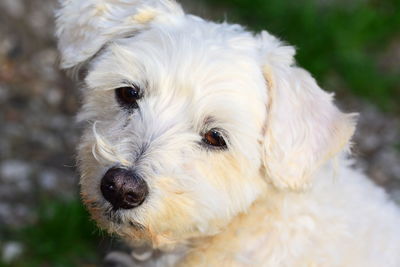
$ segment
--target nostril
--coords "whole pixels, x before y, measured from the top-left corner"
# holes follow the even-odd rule
[[[110,191],[115,191],[116,190],[115,185],[113,182],[109,182],[105,184],[106,189]]]
[[[146,196],[141,193],[143,192],[126,192],[121,203],[121,206],[119,207],[126,209],[130,209],[136,207],[140,205],[144,202]]]
[[[115,204],[118,202],[118,194],[115,182],[112,179],[112,177],[106,176],[104,177],[103,177],[100,188],[103,196],[104,196],[105,199],[114,205]]]
[[[124,202],[129,205],[135,206],[139,206],[144,200],[146,196],[143,192],[127,192],[124,198]]]
[[[140,201],[140,200],[137,195],[138,194],[136,194],[132,192],[128,192],[125,196],[125,199],[124,200],[129,203],[136,203]]]

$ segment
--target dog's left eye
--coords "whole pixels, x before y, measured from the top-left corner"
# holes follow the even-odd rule
[[[122,107],[129,108],[129,109],[136,108],[138,107],[137,102],[138,99],[140,99],[140,88],[134,85],[133,86],[129,86],[117,88],[115,91],[117,100]]]
[[[203,138],[203,142],[210,146],[223,149],[227,147],[226,143],[222,135],[218,129],[213,128],[204,134]]]

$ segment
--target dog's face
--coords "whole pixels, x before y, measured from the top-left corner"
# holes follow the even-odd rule
[[[189,36],[184,28],[171,33],[160,29],[152,29],[129,38],[116,42],[94,60],[87,77],[83,110],[80,114],[80,119],[90,122],[79,151],[80,157],[82,195],[95,217],[103,225],[119,232],[132,232],[132,224],[146,229],[155,238],[179,239],[183,236],[214,232],[240,211],[244,211],[259,194],[263,184],[258,174],[260,166],[260,137],[265,114],[266,91],[260,89],[265,87],[265,80],[252,52],[228,46],[225,41],[204,43],[204,33],[199,32],[199,36]],[[146,195],[142,204],[132,208],[118,208],[107,200],[101,189],[102,178],[110,168],[123,168],[131,171],[146,184],[148,192],[137,192]]]
[[[79,150],[79,161],[82,197],[93,217],[101,226],[126,238],[160,247],[185,241],[190,238],[215,234],[225,226],[238,214],[245,211],[265,190],[269,184],[277,188],[298,188],[304,186],[318,166],[342,148],[350,138],[353,127],[348,117],[338,111],[331,102],[331,97],[319,89],[308,73],[292,66],[293,48],[281,45],[279,41],[266,33],[254,36],[237,26],[210,23],[184,14],[176,3],[167,1],[111,1],[101,6],[95,1],[70,1],[65,3],[59,14],[58,23],[59,46],[63,57],[63,66],[67,68],[84,65],[87,71],[83,93],[84,103],[78,118],[86,123],[86,128]],[[78,22],[74,10],[82,17]]]

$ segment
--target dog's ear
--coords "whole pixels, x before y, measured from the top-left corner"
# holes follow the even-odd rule
[[[83,63],[92,57],[107,43],[117,38],[129,36],[140,30],[145,29],[155,22],[168,23],[176,21],[184,15],[183,11],[179,5],[173,0],[60,0],[61,7],[56,14],[56,34],[59,39],[58,46],[61,53],[61,68],[71,68]]]
[[[294,66],[294,57],[295,51],[293,47],[283,45],[278,39],[263,31],[259,37],[262,45],[263,65],[263,70],[268,90],[268,100],[265,128],[265,136],[263,142],[263,162],[268,180],[278,188],[301,189],[305,187],[311,182],[311,178],[318,167],[346,147],[354,132],[355,126],[354,114],[344,114],[333,104],[333,94],[329,94],[323,91],[309,73],[302,69]]]

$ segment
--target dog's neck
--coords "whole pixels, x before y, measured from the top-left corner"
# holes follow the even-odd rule
[[[237,266],[236,261],[243,263],[247,262],[257,265],[257,260],[267,259],[269,254],[273,254],[277,250],[286,250],[290,249],[288,244],[285,243],[285,235],[293,232],[302,231],[298,229],[291,229],[291,225],[304,227],[307,228],[308,221],[302,210],[297,209],[294,207],[303,207],[298,205],[299,202],[310,202],[314,203],[318,201],[317,196],[311,193],[313,186],[304,190],[309,192],[284,190],[278,189],[271,185],[267,185],[258,199],[254,201],[247,211],[238,215],[227,225],[218,234],[206,237],[194,238],[185,241],[185,245],[176,250],[162,252],[158,251],[153,255],[158,255],[158,261],[165,261],[173,265],[182,266],[220,266],[218,262],[231,263],[226,266]],[[324,186],[332,181],[335,169],[333,164],[324,165],[323,173],[328,173],[327,168],[332,175],[328,177],[315,177],[320,181],[315,184],[316,187]],[[206,254],[207,262],[203,262]],[[283,242],[277,244],[280,239]],[[262,245],[263,249],[259,250]],[[230,240],[227,244],[226,240]],[[243,227],[245,225],[250,227]],[[284,253],[278,255],[284,255]]]
[[[179,263],[179,266],[195,266],[202,262],[205,254],[214,254],[210,257],[207,256],[207,260],[213,260],[213,263],[207,262],[210,266],[218,266],[218,261],[225,262],[227,258],[238,257],[242,257],[241,261],[252,261],[259,256],[254,254],[262,252],[259,248],[269,236],[268,232],[270,228],[264,226],[274,221],[273,217],[277,215],[283,200],[283,195],[278,192],[273,188],[269,188],[268,192],[254,202],[246,213],[242,213],[235,217],[229,225],[223,230],[219,234],[209,237],[200,238],[192,241],[192,247]],[[252,227],[243,227],[243,225],[247,225]],[[270,202],[271,196],[274,201]],[[230,240],[229,244],[225,240]],[[264,196],[270,196],[269,198]]]
[[[274,217],[279,216],[278,213],[281,209],[284,199],[284,194],[271,187],[266,190],[265,194],[254,202],[246,213],[242,213],[238,215],[222,230],[217,234],[209,237],[193,238],[187,241],[185,245],[178,248],[172,251],[166,251],[154,250],[150,257],[146,259],[151,267],[151,261],[163,262],[163,266],[202,266],[203,263],[206,266],[219,266],[219,261],[226,262],[226,259],[238,257],[242,257],[241,261],[252,260],[263,257],[255,253],[261,253],[265,251],[258,248],[270,237],[268,231],[273,227],[264,227],[268,224],[272,224],[275,220]],[[205,253],[207,256],[207,262],[203,261]],[[248,228],[244,228],[243,225],[252,225]],[[141,255],[136,255],[136,259],[140,259]],[[229,244],[225,240],[230,240]]]

